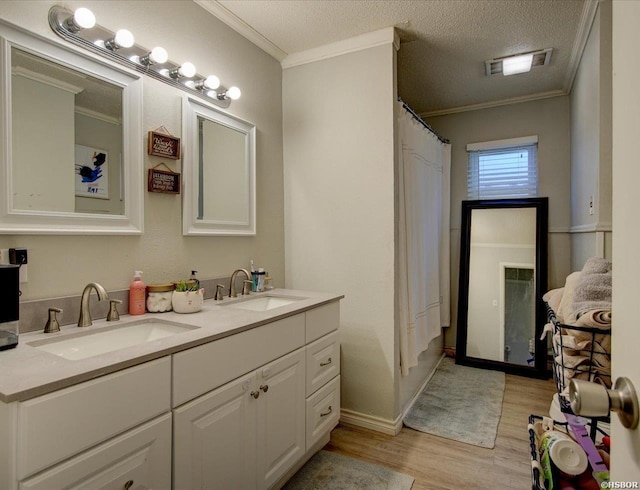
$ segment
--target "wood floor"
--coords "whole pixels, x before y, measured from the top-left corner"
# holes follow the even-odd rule
[[[555,386],[552,380],[536,380],[507,374],[501,417],[494,449],[482,448],[434,436],[403,427],[400,434],[394,437],[355,427],[340,425],[332,432],[331,441],[324,449],[384,466],[415,477],[415,482],[411,490],[473,489],[488,488],[521,490],[531,488],[531,473],[527,426],[529,414],[547,415]]]

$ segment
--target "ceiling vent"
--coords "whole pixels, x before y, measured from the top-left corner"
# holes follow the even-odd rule
[[[503,60],[506,58],[510,58],[514,56],[519,56],[527,54],[533,55],[532,68],[534,67],[547,66],[550,62],[553,48],[547,48],[547,49],[536,51],[535,52],[521,53],[512,56],[499,58],[485,61],[486,76],[490,76],[503,73]]]

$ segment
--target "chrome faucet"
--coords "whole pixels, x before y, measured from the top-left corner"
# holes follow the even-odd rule
[[[92,322],[89,305],[89,300],[91,292],[91,289],[95,289],[96,292],[100,301],[108,299],[108,295],[104,288],[100,284],[92,282],[86,285],[82,293],[80,314],[77,326],[82,327],[91,326]]]
[[[237,293],[235,287],[235,283],[236,277],[239,272],[243,272],[248,280],[251,280],[251,277],[249,273],[246,269],[240,268],[241,269],[236,269],[231,276],[230,282],[229,293],[229,297],[233,298],[237,297]],[[246,288],[243,287],[243,293],[241,294],[245,294]]]

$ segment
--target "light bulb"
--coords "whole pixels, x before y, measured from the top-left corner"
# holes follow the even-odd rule
[[[83,29],[93,28],[95,24],[95,15],[88,9],[83,7],[76,10],[73,16],[67,18],[64,24],[67,29],[73,33],[76,33]]]
[[[156,63],[161,64],[165,63],[168,59],[168,53],[164,48],[160,47],[154,47],[148,54],[139,59],[139,63],[143,65],[148,66]]]
[[[220,85],[220,81],[218,77],[214,75],[211,75],[206,78],[195,83],[195,88],[203,91],[207,90],[208,91],[217,89]]]
[[[235,86],[231,86],[226,92],[226,96],[232,100],[236,100],[240,98],[241,94],[241,92],[239,88]]]
[[[160,64],[165,63],[168,59],[168,55],[167,51],[163,48],[158,46],[153,48],[149,56],[150,60],[156,63]]]
[[[220,85],[220,81],[218,77],[214,75],[210,75],[204,80],[203,85],[207,88],[213,90],[217,89]]]
[[[114,39],[115,44],[119,47],[130,48],[134,43],[134,38],[133,34],[129,31],[125,29],[121,29],[116,32]]]
[[[74,23],[79,27],[83,29],[88,29],[94,27],[96,21],[95,16],[91,11],[87,8],[82,7],[75,10],[73,18]]]
[[[193,77],[196,73],[196,68],[193,64],[189,62],[185,62],[180,66],[178,70],[178,74],[183,77],[189,78]]]

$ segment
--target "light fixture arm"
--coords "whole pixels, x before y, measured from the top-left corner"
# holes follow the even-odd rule
[[[140,61],[147,60],[150,50],[136,44],[128,48],[123,48],[112,50],[107,47],[103,47],[105,42],[114,39],[115,33],[96,23],[94,27],[87,29],[80,29],[76,30],[69,18],[73,18],[73,12],[61,6],[55,5],[49,10],[48,17],[50,27],[57,35],[66,40],[106,59],[146,75],[187,92],[225,109],[230,106],[231,100],[227,98],[221,99],[216,96],[209,96],[207,90],[197,88],[193,83],[185,83],[194,79],[204,79],[205,77],[196,73],[193,77],[186,78],[182,77],[172,78],[169,73],[179,70],[180,64],[168,60],[164,63],[145,63]],[[226,88],[220,87],[218,93],[226,92]]]

